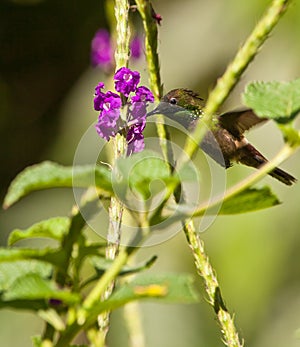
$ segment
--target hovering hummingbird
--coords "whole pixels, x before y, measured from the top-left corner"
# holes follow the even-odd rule
[[[212,131],[208,131],[200,145],[201,149],[205,152],[218,163],[226,169],[231,166],[234,161],[257,169],[269,161],[253,146],[245,139],[244,132],[253,126],[267,120],[259,117],[250,109],[228,112],[214,118],[214,122],[215,126]],[[192,131],[203,114],[204,100],[196,93],[187,89],[174,89],[167,93],[161,100],[158,106],[147,115],[161,114],[177,122],[189,131]],[[287,185],[292,185],[297,179],[286,172],[277,167],[268,174]]]

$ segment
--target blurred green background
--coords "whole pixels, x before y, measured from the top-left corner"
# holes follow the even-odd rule
[[[107,78],[101,71],[90,67],[90,42],[98,27],[108,27],[102,0],[73,1],[69,0],[1,0],[0,5],[0,87],[1,199],[11,179],[26,166],[47,159],[71,165],[76,148],[84,132],[96,119],[97,115],[92,106],[94,86]],[[265,178],[262,184],[269,183],[284,204],[268,210],[230,217],[218,217],[214,223],[202,236],[212,263],[218,274],[226,304],[234,316],[240,333],[248,346],[259,347],[300,346],[300,244],[299,183],[289,189],[271,178]],[[155,10],[164,17],[159,32],[159,47],[162,77],[166,91],[178,87],[186,87],[196,90],[205,97],[260,17],[269,1],[205,0],[153,0]],[[150,303],[141,305],[147,346],[163,347],[223,346],[214,315],[204,296],[198,305],[161,305]],[[248,82],[254,80],[287,80],[298,78],[300,74],[300,3],[295,1],[281,21],[224,106],[224,111],[241,105],[240,94]],[[74,201],[72,192],[68,190],[53,190],[33,194],[7,211],[1,211],[1,244],[5,246],[8,234],[15,227],[24,228],[44,218],[67,214]],[[156,253],[159,257],[151,271],[189,272],[195,273],[192,256],[181,232],[162,244],[142,249],[137,256],[139,260]],[[5,346],[31,346],[30,336],[41,333],[41,321],[30,313],[1,310],[0,315],[0,345]],[[270,123],[250,132],[249,139],[269,158],[275,155],[282,145],[282,139],[274,124]],[[126,334],[121,309],[113,314],[109,342],[110,347],[127,345]],[[253,171],[248,168],[236,166],[227,171],[227,181],[229,186]],[[300,179],[299,153],[281,166]],[[131,66],[142,72],[145,84],[147,80],[144,61],[140,61]],[[202,283],[197,278],[196,285],[203,294]],[[155,132],[151,127],[147,133]]]

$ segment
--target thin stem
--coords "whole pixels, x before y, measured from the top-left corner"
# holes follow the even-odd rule
[[[150,1],[144,0],[136,0],[136,5],[142,19],[145,35],[145,53],[149,75],[149,84],[156,101],[160,100],[163,94],[163,86],[161,82],[159,58],[157,50],[158,44],[158,36],[157,23],[153,16],[154,11]],[[162,115],[157,115],[157,121],[156,126],[161,148],[164,158],[170,165],[171,172],[174,164],[172,149],[170,145],[170,134],[164,123],[164,119]]]
[[[115,0],[116,35],[116,39],[117,43],[115,52],[116,70],[122,67],[128,66],[129,56],[129,45],[130,33],[128,17],[129,7],[129,0]],[[109,211],[109,227],[107,236],[108,244],[106,251],[106,258],[113,260],[118,255],[121,236],[121,227],[123,212],[123,205],[117,198],[113,197],[111,199]],[[118,158],[126,156],[127,148],[125,136],[119,134],[113,139],[114,151],[114,161]],[[98,324],[100,329],[103,333],[104,340],[109,328],[110,311],[107,311],[98,316]],[[102,295],[102,300],[106,300],[112,293],[115,285],[115,278],[111,278],[111,279]]]
[[[95,305],[103,294],[110,283],[114,280],[121,270],[126,263],[130,254],[126,248],[122,248],[119,252],[111,266],[101,277],[92,290],[88,295],[83,303],[83,306],[86,311]]]
[[[194,132],[192,137],[188,137],[185,146],[184,151],[188,157],[192,157],[195,152],[198,148],[198,144],[203,140],[207,128],[211,128],[213,125],[213,116],[226,99],[231,91],[239,80],[242,74],[254,58],[272,30],[285,12],[291,0],[274,0],[271,4],[248,38],[238,52],[233,60],[228,66],[225,72],[221,78],[219,78],[215,87],[209,95],[204,111],[202,122],[199,122]]]
[[[144,347],[146,346],[145,341],[143,330],[141,315],[140,309],[140,305],[136,302],[133,302],[126,304],[123,309],[125,321],[126,324],[129,337],[129,346],[132,347]]]
[[[227,346],[234,347],[240,347],[243,345],[240,341],[234,323],[233,319],[227,310],[222,297],[220,287],[214,270],[210,263],[208,256],[206,255],[203,242],[198,235],[192,222],[186,222],[184,225],[184,231],[189,245],[193,254],[197,271],[199,275],[203,278],[205,285],[205,289],[208,296],[208,303],[214,308],[223,336],[224,342]]]
[[[163,87],[161,83],[160,71],[159,64],[159,57],[157,51],[158,42],[157,38],[158,34],[157,25],[156,21],[153,17],[153,13],[154,11],[150,2],[146,0],[136,0],[136,5],[142,19],[145,32],[145,53],[148,67],[150,87],[154,95],[156,100],[159,100],[162,96]]]
[[[115,0],[115,6],[116,28],[116,49],[115,54],[116,70],[122,67],[128,66],[129,58],[129,47],[130,31],[128,18],[129,6],[129,0]]]

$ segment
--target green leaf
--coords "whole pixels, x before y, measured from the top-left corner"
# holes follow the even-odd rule
[[[162,191],[165,186],[169,186],[173,184],[178,180],[174,177],[170,176],[168,164],[155,152],[146,150],[126,158],[121,158],[117,160],[115,169],[113,173],[113,180],[115,192],[124,199],[129,189],[138,196],[142,196],[145,200],[155,195],[159,192]]]
[[[55,163],[47,161],[45,162],[28,167],[17,176],[12,182],[4,201],[4,208],[7,208],[16,202],[21,198],[34,191],[48,188],[67,187],[79,187],[86,188],[92,186],[96,186],[100,191],[100,193],[112,195],[111,174],[107,167],[101,166],[90,165],[75,167],[65,167]]]
[[[44,262],[35,260],[26,260],[20,261],[21,260],[13,262],[4,262],[0,263],[0,292],[7,290],[16,279],[25,275],[32,273],[34,273],[44,278],[48,278],[52,272],[52,266]]]
[[[37,300],[41,299],[45,300],[54,299],[60,300],[66,303],[73,304],[79,302],[80,298],[78,294],[72,293],[62,290],[58,289],[53,281],[47,280],[42,277],[36,273],[31,273],[18,278],[13,282],[8,291],[6,291],[2,296],[3,301],[18,300]]]
[[[271,191],[269,187],[262,187],[264,188],[257,189],[253,188],[249,188],[239,193],[224,201],[218,214],[236,214],[248,212],[263,209],[277,205],[280,203],[278,199]]]
[[[148,260],[142,263],[133,266],[125,265],[122,269],[119,274],[122,275],[126,275],[142,271],[149,268],[153,265],[157,258],[157,256],[153,256]],[[113,260],[108,259],[100,257],[96,257],[94,255],[91,259],[91,262],[94,267],[97,271],[99,271],[103,272],[110,268],[113,262]]]
[[[129,302],[141,299],[154,299],[166,303],[194,303],[199,301],[198,297],[193,286],[193,278],[191,275],[181,274],[142,274],[137,276],[131,281],[127,283],[122,283],[121,287],[117,288],[109,299],[96,305],[88,311],[88,322],[92,325],[97,317],[97,315],[106,310],[111,310],[123,306]]]
[[[22,260],[40,260],[54,265],[60,267],[61,263],[64,258],[64,250],[58,250],[49,248],[41,249],[35,249],[13,248],[10,249],[6,248],[0,248],[0,263],[5,262],[12,262]]]
[[[18,229],[13,230],[10,235],[8,241],[8,245],[12,245],[18,241],[25,239],[32,238],[36,238],[40,237],[51,238],[60,241],[63,237],[68,231],[70,224],[70,219],[66,217],[56,217],[36,223],[30,227],[24,230]]]
[[[275,81],[271,82],[255,82],[251,83],[247,86],[244,94],[243,95],[243,101],[248,107],[252,108],[259,117],[264,117],[273,119],[279,123],[287,123],[293,120],[300,110],[300,79],[297,79],[290,82],[279,82]]]
[[[151,274],[150,273],[137,275],[133,280],[128,283],[124,284],[118,289],[115,292],[108,301],[117,303],[117,302],[125,300],[134,300],[142,298],[155,298],[166,303],[194,303],[198,301],[198,297],[193,286],[194,281],[192,276],[187,274]]]

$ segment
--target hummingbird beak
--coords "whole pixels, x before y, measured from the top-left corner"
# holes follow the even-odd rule
[[[149,112],[148,112],[146,116],[148,117],[153,115],[158,114],[157,111],[157,109],[155,109],[153,110]]]
[[[175,105],[171,105],[170,103],[163,101],[161,101],[154,110],[150,111],[147,115],[148,116],[154,115],[161,114],[172,119],[172,117],[176,112],[184,110],[183,109],[183,108],[179,106]]]
[[[158,104],[158,106],[156,108],[151,111],[147,113],[147,117],[150,116],[158,114],[161,114],[162,113],[162,109],[161,111],[160,106],[162,104]]]

